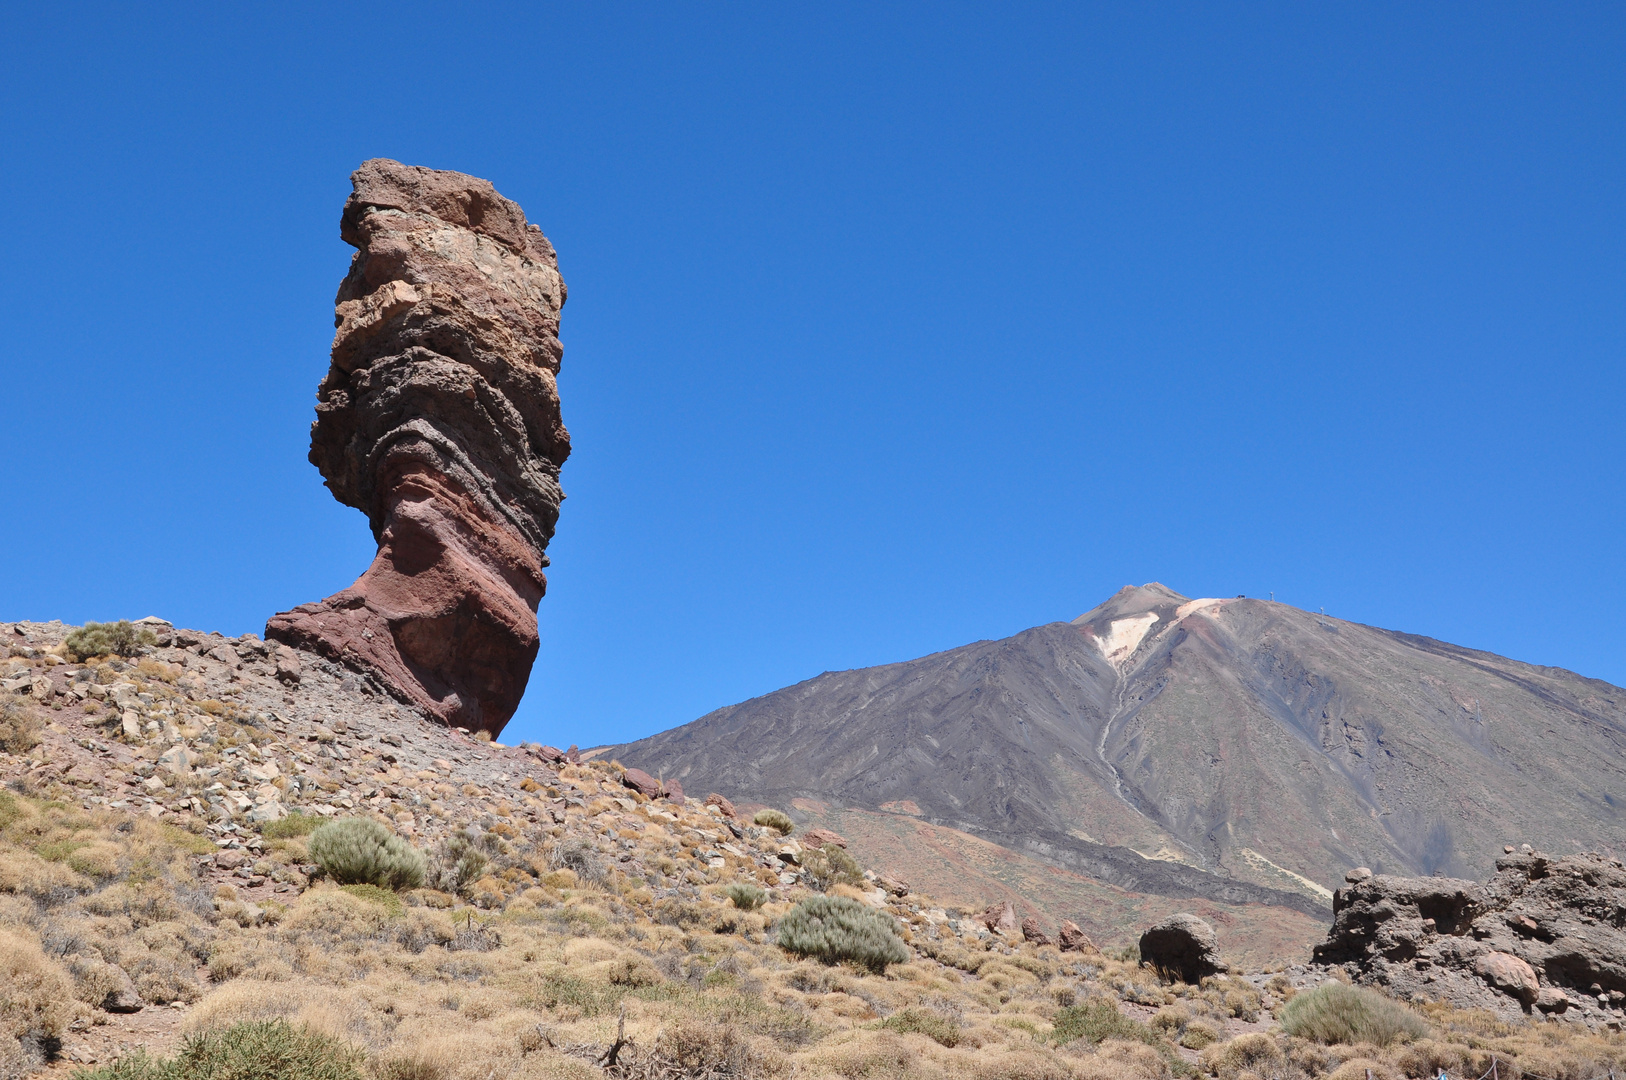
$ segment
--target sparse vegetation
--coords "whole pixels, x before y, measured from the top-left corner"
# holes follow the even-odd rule
[[[822,892],[837,883],[858,886],[864,884],[863,869],[852,855],[836,844],[829,844],[803,853],[802,866],[813,887]]]
[[[68,633],[64,640],[65,651],[76,661],[83,661],[93,657],[106,656],[133,657],[144,646],[150,646],[157,641],[151,630],[137,626],[125,619],[111,623],[89,623]]]
[[[1422,1017],[1403,1004],[1372,990],[1335,982],[1294,995],[1281,1012],[1281,1025],[1289,1034],[1325,1044],[1342,1043],[1349,1044],[1364,1043],[1385,1046],[1400,1040],[1419,1038],[1429,1033],[1429,1026]]]
[[[813,957],[827,963],[852,962],[874,971],[883,971],[887,965],[907,961],[911,953],[898,935],[892,917],[846,897],[816,896],[800,902],[780,923],[777,930],[778,945],[794,954]]]
[[[951,1018],[921,1009],[909,1008],[900,1011],[885,1019],[880,1026],[885,1029],[902,1033],[913,1032],[925,1035],[944,1047],[953,1048],[959,1044],[961,1036],[960,1025]]]
[[[293,812],[280,819],[263,823],[260,829],[262,836],[269,840],[296,838],[309,835],[322,825],[326,819],[316,815],[299,812]]]
[[[367,884],[396,890],[419,887],[423,884],[427,868],[424,855],[379,822],[363,818],[349,818],[325,823],[311,833],[307,845],[311,857],[327,876],[342,884]]]
[[[770,808],[759,811],[753,816],[753,823],[759,826],[774,829],[783,835],[788,835],[794,831],[795,825],[791,818],[782,811]]]
[[[30,706],[13,698],[0,700],[0,751],[16,755],[24,754],[40,743],[40,722]]]
[[[752,911],[762,906],[766,899],[766,892],[755,883],[741,881],[732,883],[726,887],[725,892],[736,909],[744,911]]]
[[[1092,1046],[1108,1039],[1116,1039],[1155,1043],[1159,1041],[1154,1031],[1147,1025],[1126,1017],[1119,1011],[1116,1002],[1102,998],[1097,998],[1062,1009],[1053,1020],[1052,1040],[1059,1045],[1081,1039]]]
[[[160,1060],[139,1052],[105,1068],[75,1071],[73,1080],[363,1080],[361,1052],[337,1039],[279,1021],[239,1023],[222,1031],[188,1038],[174,1057]]]

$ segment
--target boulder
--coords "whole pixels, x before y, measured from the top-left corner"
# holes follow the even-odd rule
[[[623,775],[622,781],[624,785],[651,799],[660,799],[664,793],[662,783],[643,770],[635,768],[628,768]]]
[[[1475,962],[1475,972],[1493,987],[1527,1004],[1534,1004],[1538,999],[1540,987],[1536,974],[1528,963],[1508,953],[1492,951],[1481,955]]]
[[[521,209],[480,178],[375,159],[357,169],[341,220],[341,239],[359,249],[338,292],[330,368],[319,389],[309,457],[338,501],[367,513],[379,551],[358,582],[332,597],[272,617],[265,637],[324,657],[367,675],[444,724],[500,735],[525,690],[539,642],[535,612],[547,586],[543,570],[562,499],[558,473],[570,450],[555,384],[562,352],[557,333],[565,292],[553,247]]]
[[[846,839],[833,831],[819,828],[804,831],[802,835],[802,841],[806,846],[814,848],[822,847],[828,844],[845,849],[847,845]]]
[[[663,794],[667,799],[681,806],[685,801],[685,796],[680,781],[673,779],[665,782]]]
[[[1212,927],[1199,917],[1188,913],[1177,913],[1145,931],[1139,939],[1140,962],[1191,984],[1196,984],[1204,977],[1224,972],[1225,966],[1218,956],[1217,937]]]
[[[1021,922],[1021,930],[1024,940],[1037,946],[1047,946],[1051,944],[1051,939],[1042,931],[1036,917],[1029,917]]]
[[[733,803],[724,796],[714,792],[705,797],[705,806],[716,806],[722,812],[723,816],[729,819],[736,819],[738,815]]]
[[[1069,920],[1064,920],[1060,925],[1058,933],[1058,943],[1062,952],[1094,953],[1098,951],[1093,942],[1077,924]]]
[[[544,762],[553,763],[563,763],[566,759],[565,752],[552,746],[544,745],[537,748],[532,752]]]
[[[991,905],[976,918],[990,931],[997,933],[1015,932],[1018,927],[1018,920],[1014,906],[1009,900],[998,904]]]
[[[875,876],[875,884],[891,895],[897,897],[903,897],[909,895],[910,887],[907,881],[891,875],[882,873]]]

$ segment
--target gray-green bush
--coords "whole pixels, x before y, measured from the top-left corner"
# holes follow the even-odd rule
[[[333,1039],[280,1021],[241,1023],[218,1032],[189,1037],[173,1058],[151,1058],[143,1050],[100,1069],[75,1071],[72,1080],[363,1080],[360,1052]]]
[[[379,822],[362,818],[347,818],[323,824],[311,833],[307,846],[311,857],[328,877],[342,884],[369,884],[397,890],[422,886],[428,866],[424,855]]]
[[[753,824],[774,829],[782,834],[787,835],[794,831],[795,825],[791,818],[782,811],[770,808],[759,811],[753,816]]]
[[[1323,1043],[1371,1043],[1382,1046],[1398,1041],[1421,1037],[1429,1032],[1427,1021],[1403,1004],[1372,990],[1334,982],[1295,995],[1282,1010],[1280,1021],[1283,1028],[1291,1035]]]
[[[761,906],[766,901],[766,893],[761,887],[751,882],[740,881],[732,883],[726,887],[725,892],[735,907],[741,910],[749,911]]]
[[[137,627],[126,619],[113,623],[89,623],[68,633],[64,642],[66,649],[77,662],[95,656],[115,655],[126,657],[133,656],[142,646],[154,644],[157,638],[149,629]]]
[[[960,1024],[948,1017],[921,1009],[906,1008],[889,1016],[880,1024],[881,1028],[902,1033],[918,1033],[927,1036],[946,1048],[956,1047],[961,1039]]]
[[[906,962],[911,953],[896,931],[895,924],[890,916],[845,897],[815,896],[801,902],[777,925],[777,942],[779,946],[794,954],[813,957],[827,963],[852,961],[880,973],[888,964]]]

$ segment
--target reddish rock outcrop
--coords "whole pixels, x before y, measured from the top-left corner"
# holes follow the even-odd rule
[[[991,905],[976,918],[990,931],[997,933],[1015,931],[1018,927],[1018,920],[1014,906],[1009,900],[1001,903]]]
[[[1088,936],[1078,925],[1070,920],[1064,920],[1059,927],[1058,941],[1061,951],[1068,952],[1094,953],[1098,951],[1092,940]]]
[[[705,800],[705,806],[716,806],[727,819],[737,819],[737,813],[734,804],[728,798],[714,792],[708,795]]]
[[[1037,946],[1047,946],[1051,944],[1051,940],[1042,930],[1036,917],[1030,917],[1022,921],[1021,930],[1024,940]]]
[[[801,836],[804,846],[816,848],[831,844],[844,849],[848,846],[845,838],[831,830],[816,828],[807,831]]]
[[[482,179],[375,159],[358,168],[341,220],[341,238],[359,249],[338,292],[331,368],[320,387],[309,455],[337,500],[366,512],[379,547],[375,561],[354,585],[324,600],[272,617],[266,637],[312,651],[372,676],[397,696],[450,725],[499,734],[524,691],[539,644],[535,611],[547,585],[543,572],[562,497],[558,473],[570,450],[555,385],[562,351],[557,335],[566,293],[553,248],[519,208]]]

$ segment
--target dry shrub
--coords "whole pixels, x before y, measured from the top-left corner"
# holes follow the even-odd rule
[[[1429,1030],[1427,1022],[1410,1008],[1373,990],[1334,982],[1296,995],[1284,1007],[1280,1017],[1282,1028],[1291,1035],[1324,1043],[1370,1043],[1381,1046],[1426,1035]]]
[[[981,1052],[973,1058],[971,1074],[978,1080],[1072,1080],[1075,1072],[1067,1063],[1054,1054],[1025,1049],[992,1048]]]
[[[22,755],[41,742],[39,718],[26,704],[9,697],[0,701],[0,751],[15,755]]]
[[[1279,1070],[1287,1058],[1282,1049],[1272,1037],[1263,1033],[1251,1033],[1239,1036],[1227,1042],[1210,1046],[1201,1054],[1201,1061],[1205,1070],[1216,1075],[1222,1080],[1232,1080],[1243,1073],[1270,1075],[1272,1069]]]
[[[961,1026],[954,1018],[925,1009],[907,1008],[888,1016],[879,1026],[885,1029],[902,1033],[919,1033],[947,1048],[955,1048],[961,1040]]]
[[[1354,1057],[1343,1062],[1328,1075],[1327,1080],[1391,1080],[1401,1080],[1396,1071],[1380,1060],[1368,1057]]]
[[[753,816],[753,823],[760,826],[774,829],[783,835],[787,835],[793,832],[795,827],[794,823],[788,815],[781,811],[772,808],[759,811]]]
[[[810,1060],[813,1065],[850,1080],[873,1077],[903,1078],[941,1074],[935,1070],[923,1071],[919,1047],[931,1047],[929,1042],[912,1043],[908,1038],[888,1032],[858,1034],[849,1041],[816,1051]]]
[[[20,1075],[23,1070],[45,1061],[72,1015],[75,996],[73,982],[62,968],[48,959],[36,943],[18,934],[0,931],[0,1044],[0,1075]]]
[[[68,633],[63,641],[65,650],[76,662],[99,656],[134,656],[142,646],[155,644],[157,638],[150,629],[136,627],[126,619],[111,623],[89,623]]]
[[[26,895],[43,904],[58,904],[70,899],[77,894],[87,892],[93,887],[91,881],[67,866],[41,858],[32,852],[13,849],[8,851],[0,851],[0,892]]]
[[[1052,1040],[1059,1045],[1081,1039],[1090,1046],[1111,1039],[1155,1044],[1158,1040],[1157,1035],[1146,1025],[1123,1015],[1114,1001],[1103,998],[1095,998],[1059,1011],[1053,1021]]]

